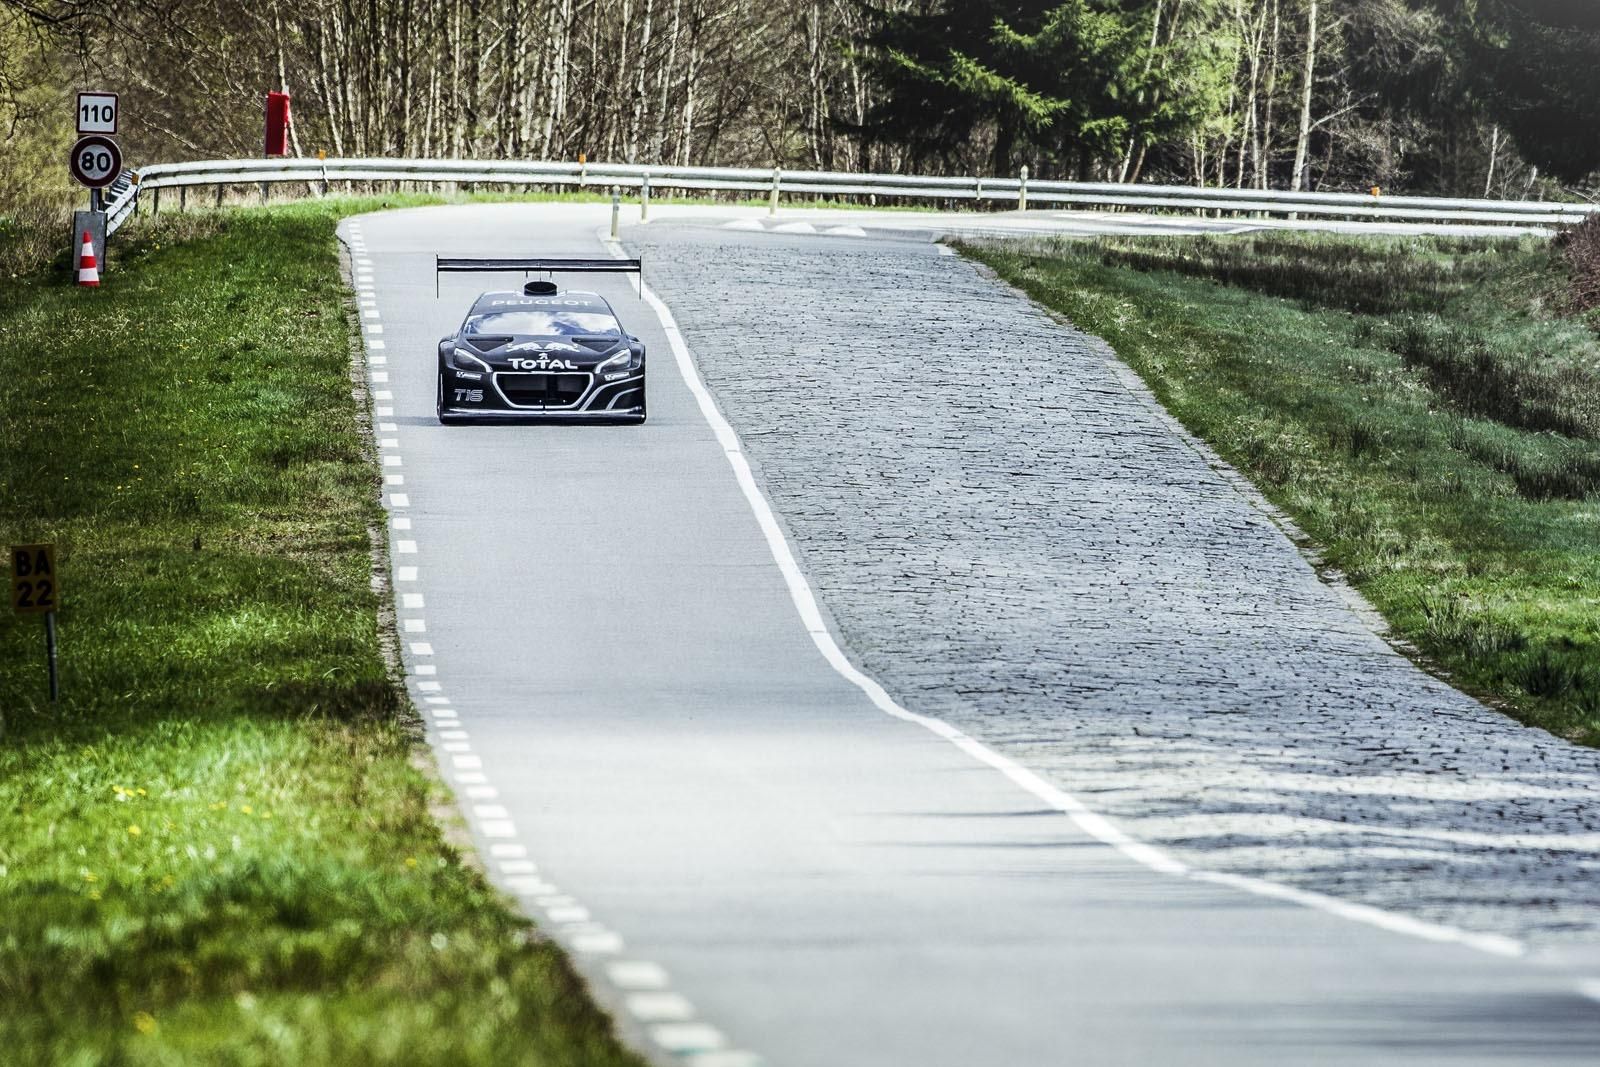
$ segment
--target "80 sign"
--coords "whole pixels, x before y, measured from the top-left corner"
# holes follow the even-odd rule
[[[111,183],[122,170],[122,159],[119,147],[111,138],[101,135],[90,135],[81,138],[74,144],[70,152],[69,165],[73,179],[90,188],[101,188]]]

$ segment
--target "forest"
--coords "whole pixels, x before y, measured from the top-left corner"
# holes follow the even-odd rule
[[[71,138],[69,94],[84,87],[122,93],[124,152],[131,163],[260,154],[262,94],[277,89],[293,94],[293,152],[303,154],[572,159],[933,173],[1010,174],[1025,163],[1036,176],[1280,188],[1367,189],[1500,197],[1584,196],[1600,163],[1600,5],[1591,0],[258,0],[0,0],[0,212],[67,193],[63,152]]]

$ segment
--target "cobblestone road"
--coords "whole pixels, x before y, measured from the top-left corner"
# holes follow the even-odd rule
[[[1205,867],[1263,876],[1441,921],[1562,945],[1600,941],[1600,755],[1520,726],[1418,670],[1379,639],[1344,597],[1319,579],[1250,490],[1185,437],[1102,342],[1056,323],[971,263],[921,242],[776,235],[657,225],[631,233],[645,257],[647,280],[674,310],[709,384],[743,441],[848,649],[909,708],[943,718],[1019,758],[1135,833]]]

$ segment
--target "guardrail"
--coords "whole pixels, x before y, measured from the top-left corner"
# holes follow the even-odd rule
[[[637,189],[645,206],[652,190],[764,193],[774,212],[784,195],[880,197],[1010,205],[1022,209],[1038,204],[1277,216],[1545,226],[1577,222],[1600,210],[1600,205],[1180,186],[1030,180],[1025,167],[1015,178],[941,177],[750,168],[728,168],[563,162],[432,159],[343,158],[317,159],[213,160],[142,167],[133,193],[217,186],[219,200],[227,185],[306,182],[326,192],[330,182],[443,182]]]

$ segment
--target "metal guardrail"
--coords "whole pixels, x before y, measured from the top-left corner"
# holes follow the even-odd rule
[[[105,233],[108,238],[133,214],[137,204],[138,187],[136,173],[124,169],[105,191]]]
[[[330,182],[431,182],[636,188],[645,203],[654,189],[763,193],[774,211],[783,195],[832,196],[876,196],[905,199],[1009,203],[1025,210],[1031,204],[1117,207],[1233,214],[1451,223],[1519,224],[1541,226],[1578,222],[1600,209],[1600,205],[1202,187],[1030,180],[1025,167],[1016,178],[938,177],[815,171],[785,171],[780,168],[729,168],[535,161],[359,158],[213,160],[142,167],[131,193],[209,186],[223,187],[236,184],[309,183],[326,191]]]

